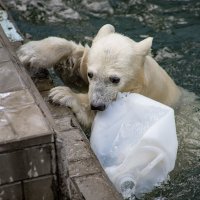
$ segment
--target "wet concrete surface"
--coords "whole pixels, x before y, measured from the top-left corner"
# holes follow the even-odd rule
[[[0,86],[1,84],[0,91],[0,117],[1,115],[0,122],[0,143],[4,142],[3,143],[15,140],[21,140],[24,138],[32,137],[34,135],[43,135],[48,134],[46,135],[52,134],[52,130],[49,126],[47,121],[41,110],[36,103],[35,98],[31,93],[30,89],[27,88],[26,82],[24,82],[22,77],[22,73],[20,73],[16,67],[16,63],[12,59],[8,50],[8,46],[4,46],[3,39],[1,36],[1,43],[3,47],[0,48],[1,53],[0,56]]]

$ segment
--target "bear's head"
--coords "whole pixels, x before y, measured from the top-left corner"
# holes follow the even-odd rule
[[[125,36],[115,32],[115,28],[111,25],[104,25],[99,31],[96,37],[94,38],[91,49],[89,50],[87,67],[87,72],[89,84],[89,99],[92,110],[98,110],[103,111],[114,100],[115,100],[118,92],[140,92],[143,86],[144,82],[144,67],[145,57],[150,51],[152,43],[152,38],[146,38],[140,42],[136,42]]]

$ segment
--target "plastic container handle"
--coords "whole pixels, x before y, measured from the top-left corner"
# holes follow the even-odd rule
[[[163,152],[158,154],[161,154],[155,158],[157,159],[155,159],[146,166],[140,173],[142,176],[146,176],[149,172],[150,171],[160,162],[163,160],[164,160],[165,156]],[[156,147],[148,146],[142,148],[152,151],[153,148],[154,152],[158,152],[158,149],[160,152],[160,149]]]

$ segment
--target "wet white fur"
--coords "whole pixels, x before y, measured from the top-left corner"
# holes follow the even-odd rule
[[[51,67],[63,59],[73,58],[74,61],[79,68],[81,75],[86,82],[89,82],[89,90],[88,94],[75,94],[67,87],[58,87],[51,89],[49,97],[55,102],[70,107],[77,117],[81,124],[85,126],[90,126],[96,113],[89,109],[92,102],[99,103],[103,103],[107,106],[115,99],[118,92],[136,92],[156,100],[160,102],[173,107],[178,101],[181,95],[180,90],[169,76],[149,54],[152,44],[152,38],[150,37],[145,39],[140,42],[136,42],[129,38],[121,34],[117,33],[112,25],[107,24],[102,27],[94,39],[91,48],[76,44],[72,41],[68,41],[64,39],[53,37],[47,38],[43,40],[30,42],[21,47],[18,52],[19,59],[26,65],[42,67]],[[109,76],[116,76],[120,78],[119,84],[114,84],[109,81]],[[88,80],[87,76],[87,72],[93,73],[93,78]]]

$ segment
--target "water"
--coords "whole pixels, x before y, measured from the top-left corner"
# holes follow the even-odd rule
[[[84,43],[90,43],[90,40],[101,26],[106,23],[110,23],[114,25],[117,31],[129,36],[138,42],[149,35],[154,37],[152,54],[163,68],[167,71],[177,84],[190,91],[200,95],[200,11],[200,0],[167,0],[163,1],[153,0],[93,0],[73,0],[69,1],[65,0],[37,0],[33,1],[29,0],[4,0],[19,28],[28,38],[31,34],[33,39],[41,39],[50,35],[62,37]],[[180,108],[176,115],[177,130],[179,145],[178,157],[175,169],[170,175],[170,180],[150,193],[145,195],[143,199],[151,199],[192,200],[196,200],[200,199],[200,107],[200,101],[193,102],[191,93],[186,93],[186,104]]]

